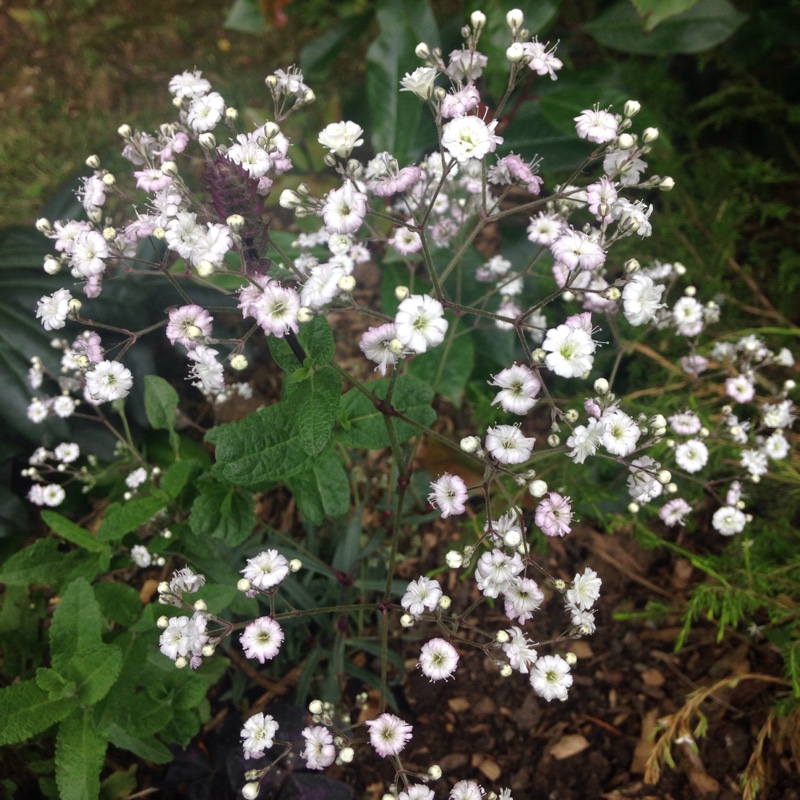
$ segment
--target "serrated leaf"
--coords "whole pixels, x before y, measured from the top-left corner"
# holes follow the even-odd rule
[[[38,686],[34,680],[28,680],[0,689],[0,746],[21,743],[46,730],[51,726],[69,716],[78,704],[77,698],[50,699],[47,692]]]
[[[170,498],[176,499],[194,473],[200,469],[200,464],[196,459],[175,461],[162,476],[159,486]]]
[[[145,389],[144,400],[146,413],[152,428],[159,430],[173,430],[176,423],[179,398],[178,394],[171,384],[164,379],[156,375],[145,375]]]
[[[135,498],[124,503],[113,503],[106,509],[97,537],[102,542],[116,542],[122,539],[126,534],[136,530],[146,523],[166,505],[164,499],[153,496],[149,497]]]
[[[83,555],[77,551],[67,554],[59,551],[59,541],[53,538],[43,538],[36,541],[28,547],[12,555],[0,568],[0,582],[10,586],[25,586],[36,584],[58,586],[74,568],[77,557]]]
[[[98,541],[96,537],[88,531],[74,523],[59,513],[50,511],[43,511],[41,515],[43,520],[55,533],[85,549],[94,552],[108,551],[108,545]]]
[[[251,535],[256,524],[255,503],[252,493],[234,486],[224,485],[212,479],[207,479],[200,484],[200,493],[192,504],[189,521],[191,529],[196,534],[208,535],[224,540],[229,546],[235,546],[246,540]]]
[[[340,422],[335,432],[336,438],[347,446],[366,449],[376,449],[390,446],[390,441],[382,413],[378,410],[370,399],[357,389],[353,389],[343,396],[340,407]],[[425,426],[432,424],[437,414],[430,405],[434,394],[428,385],[411,376],[401,376],[397,382],[392,400],[393,408]],[[395,433],[401,443],[420,433],[419,429],[395,419]],[[385,378],[369,382],[366,387],[380,399],[385,398],[390,380]]]
[[[61,723],[56,740],[56,780],[59,790],[60,800],[93,800],[98,797],[100,788],[99,775],[104,763],[108,740],[93,726],[91,708],[80,708]]]
[[[301,433],[296,410],[284,403],[278,403],[251,414],[243,420],[218,426],[207,433],[206,440],[216,444],[217,464],[214,469],[220,472],[228,482],[244,487],[260,487],[267,483],[286,479],[308,468],[313,462],[301,445]]]
[[[80,578],[70,583],[64,591],[61,600],[54,613],[49,633],[52,667],[65,674],[68,662],[77,654],[85,650],[101,645],[102,615],[93,591],[87,580]]]
[[[110,742],[116,746],[131,752],[140,758],[155,764],[165,764],[171,762],[174,757],[171,751],[162,743],[152,736],[137,737],[132,735],[115,723],[110,723],[107,734]]]
[[[335,354],[335,344],[332,329],[324,316],[317,316],[307,323],[300,326],[297,338],[306,355],[311,358],[315,365],[322,366],[329,363]],[[268,343],[272,356],[287,375],[291,375],[303,366],[287,342],[285,338],[269,337]]]
[[[296,499],[299,509],[309,522],[320,526],[324,521],[326,516],[334,518],[344,515],[349,510],[350,488],[348,478],[340,459],[335,454],[330,453],[310,469],[292,477],[287,481],[287,485]]]
[[[59,699],[67,696],[67,692],[71,685],[71,682],[57,671],[50,668],[38,668],[36,672],[35,682],[38,687],[47,693],[50,699]]]
[[[133,587],[123,583],[116,583],[102,582],[94,586],[94,592],[103,615],[117,623],[126,627],[133,625],[141,615],[143,606],[140,595]]]
[[[729,39],[748,17],[726,0],[701,0],[697,5],[682,13],[670,17],[652,31],[648,31],[636,11],[628,0],[620,0],[606,11],[584,26],[586,31],[601,44],[623,52],[648,55],[665,56],[679,53],[690,54],[705,52]]]
[[[342,49],[358,39],[367,28],[372,19],[372,12],[367,12],[342,19],[329,26],[302,48],[299,61],[300,67],[307,80],[312,81],[316,78],[325,78],[325,71],[341,53]]]
[[[332,367],[324,367],[313,371],[309,378],[301,383],[290,385],[286,397],[286,402],[292,405],[297,414],[300,434],[300,444],[309,456],[319,455],[327,446],[331,438],[333,426],[337,418],[342,388],[342,379]]]
[[[72,657],[65,668],[65,674],[77,684],[80,703],[88,705],[92,705],[103,699],[115,682],[120,672],[122,665],[122,655],[120,650],[112,645],[101,645],[83,649]]]

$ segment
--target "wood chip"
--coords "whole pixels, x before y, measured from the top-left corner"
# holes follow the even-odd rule
[[[651,687],[660,687],[665,683],[666,679],[662,672],[654,668],[648,668],[643,671],[641,675],[644,684]]]
[[[456,713],[465,711],[471,707],[471,703],[465,697],[455,697],[448,700],[448,707]]]
[[[630,771],[635,774],[644,774],[646,763],[654,747],[654,743],[651,734],[656,725],[659,718],[659,708],[653,708],[645,714],[642,720],[641,732],[639,740],[636,745],[633,756]]]
[[[473,753],[471,760],[471,766],[478,769],[487,779],[493,782],[497,781],[501,775],[502,771],[498,763],[490,757],[481,753]]]
[[[569,650],[579,659],[587,659],[593,657],[594,653],[589,643],[583,640],[576,640],[570,644]]]
[[[550,755],[557,760],[562,760],[573,756],[583,751],[589,746],[589,742],[584,736],[577,734],[568,734],[560,739],[550,750]]]

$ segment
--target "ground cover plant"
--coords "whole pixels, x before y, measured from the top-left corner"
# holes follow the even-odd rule
[[[418,65],[404,71],[391,18],[371,51],[376,76],[398,76],[400,100],[373,77],[372,98],[393,97],[373,136],[374,156],[359,158],[366,130],[347,118],[328,124],[307,147],[325,151],[321,174],[291,184],[294,121],[316,98],[297,68],[279,69],[265,81],[274,106],[267,119],[248,127],[197,68],[169,80],[177,118],[152,132],[120,127],[130,177],[92,156],[79,195],[86,219],[41,219],[37,226],[54,244],[44,272],[71,277],[37,302],[36,315],[55,347],[31,360],[29,422],[84,419],[105,433],[93,451],[73,440],[48,440],[28,460],[29,502],[48,509],[93,504],[83,525],[52,509],[41,514],[50,531],[3,564],[6,629],[13,632],[5,666],[22,679],[0,692],[6,726],[1,741],[41,753],[40,788],[63,797],[98,796],[110,746],[148,763],[171,763],[208,725],[219,703],[242,713],[223,777],[246,796],[349,796],[345,765],[381,757],[379,794],[401,798],[511,796],[510,781],[484,764],[486,784],[439,767],[440,753],[405,761],[418,730],[403,707],[403,630],[414,643],[413,667],[431,681],[456,680],[470,660],[543,701],[565,700],[581,671],[580,640],[595,633],[603,581],[589,566],[559,577],[546,556],[586,518],[648,539],[657,528],[673,550],[718,581],[693,596],[682,638],[700,615],[720,617],[720,630],[758,619],[784,655],[785,675],[735,675],[726,688],[748,678],[781,686],[787,701],[798,691],[790,534],[759,538],[760,484],[774,472],[789,485],[794,358],[779,328],[759,334],[724,330],[721,305],[693,283],[691,268],[649,249],[659,195],[674,188],[671,177],[648,174],[647,159],[660,137],[634,98],[619,98],[613,108],[556,98],[575,161],[564,180],[549,184],[535,134],[538,107],[517,103],[522,87],[554,83],[563,66],[555,48],[533,38],[516,8],[493,23],[476,11],[461,31],[461,45],[444,56],[432,16],[421,14],[411,26]],[[661,726],[646,777],[703,733],[702,693]],[[721,555],[703,558],[668,536],[683,527],[734,539]],[[134,325],[101,300],[128,284],[152,298]],[[137,786],[137,762],[107,777],[101,791],[123,797]],[[500,63],[505,83],[494,96],[481,80],[489,65],[482,42]],[[743,774],[751,795],[764,780],[757,757]],[[427,554],[416,536],[427,525],[443,537]],[[36,656],[28,648],[43,615],[49,620]],[[286,670],[293,672],[293,706],[270,702],[287,694]],[[437,447],[448,469],[431,469]]]

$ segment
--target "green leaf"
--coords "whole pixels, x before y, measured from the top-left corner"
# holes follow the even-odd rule
[[[463,391],[471,375],[474,364],[474,352],[472,334],[468,333],[456,335],[457,319],[447,312],[448,321],[450,326],[445,341],[442,345],[414,358],[409,365],[409,374],[418,378],[452,401],[457,407],[461,406]]]
[[[419,66],[419,61],[414,52],[416,45],[421,41],[428,43],[432,48],[438,45],[439,37],[435,19],[426,0],[379,0],[376,14],[380,34],[371,44],[367,53],[367,70],[366,91],[370,111],[371,143],[375,152],[388,151],[394,154],[401,163],[406,163],[412,156],[423,111],[427,111],[424,102],[411,92],[400,92],[400,80]]]
[[[339,426],[335,433],[337,439],[348,447],[374,449],[391,446],[383,416],[370,399],[357,389],[353,389],[344,395],[341,402]],[[411,376],[402,376],[397,381],[392,401],[393,407],[404,415],[426,426],[431,425],[436,418],[436,413],[430,405],[434,394],[430,386]],[[400,443],[420,434],[419,429],[395,419],[395,431]],[[384,378],[367,383],[366,387],[380,399],[385,398],[390,379]]]
[[[63,592],[61,601],[54,612],[49,634],[52,666],[60,672],[65,673],[68,662],[77,654],[85,650],[101,645],[102,619],[99,606],[89,583],[85,579],[81,578],[70,583]]]
[[[67,697],[74,687],[73,683],[69,681],[56,670],[49,668],[38,668],[36,672],[35,682],[38,687],[47,693],[50,699],[58,699]]]
[[[177,461],[171,465],[162,477],[159,486],[171,499],[176,499],[194,473],[202,467],[197,460],[191,459],[187,460]]]
[[[75,654],[70,660],[65,669],[66,675],[77,684],[79,694],[78,699],[83,704],[92,705],[103,699],[116,681],[122,666],[122,653],[118,648],[111,645],[103,644],[95,647],[86,648]]]
[[[218,426],[207,433],[205,439],[217,445],[215,472],[221,472],[226,480],[233,484],[253,488],[260,487],[267,483],[286,479],[308,468],[313,462],[301,445],[302,436],[297,410],[284,403],[278,403],[251,414],[243,420]]]
[[[148,497],[135,498],[122,504],[118,503],[111,504],[106,510],[97,537],[101,542],[118,542],[128,533],[138,529],[153,518],[165,505],[164,499],[152,496]]]
[[[338,456],[330,453],[310,469],[287,480],[287,485],[292,492],[301,511],[308,521],[316,525],[321,525],[326,517],[339,517],[348,512],[350,499],[350,487],[347,475]]]
[[[59,550],[59,542],[53,538],[37,539],[33,544],[11,556],[0,568],[0,582],[10,586],[27,586],[33,584],[39,584],[58,587],[74,568],[77,559],[86,556],[78,551],[66,554]]]
[[[355,513],[344,528],[344,534],[338,541],[331,564],[334,569],[352,575],[354,565],[359,555],[361,536],[363,532],[360,513]]]
[[[329,68],[345,47],[351,46],[367,29],[373,17],[371,11],[342,19],[326,28],[317,36],[302,48],[299,61],[300,68],[308,81],[325,78],[325,71]]]
[[[312,372],[308,379],[298,384],[289,384],[285,402],[291,405],[297,414],[300,433],[300,444],[309,456],[319,455],[327,446],[331,438],[333,426],[337,418],[342,388],[342,379],[333,368],[327,366]]]
[[[663,56],[679,53],[702,53],[715,47],[730,38],[748,17],[726,0],[703,0],[688,10],[668,18],[654,30],[648,31],[633,6],[626,0],[620,0],[594,20],[586,24],[585,28],[599,43],[622,52]]]
[[[99,775],[104,763],[108,740],[93,726],[91,708],[80,708],[61,723],[57,737],[55,758],[56,768],[56,780],[59,790],[60,800],[94,800],[98,797],[100,788]]]
[[[263,34],[268,28],[258,2],[254,0],[235,0],[224,22],[224,28],[254,35]]]
[[[152,736],[140,737],[134,736],[115,723],[110,723],[107,734],[110,742],[116,746],[129,751],[133,753],[141,759],[157,764],[165,764],[171,762],[174,757],[171,751],[162,743]]]
[[[100,607],[102,614],[117,623],[126,627],[133,625],[141,615],[143,606],[140,595],[133,587],[123,583],[116,583],[103,582],[94,586],[94,593]]]
[[[107,552],[109,549],[108,545],[98,541],[96,537],[57,512],[43,511],[41,515],[44,522],[55,532],[64,538],[91,552]]]
[[[149,422],[154,429],[161,430],[173,430],[176,424],[179,396],[175,389],[164,379],[155,375],[145,375],[145,409]]]
[[[52,725],[66,718],[79,705],[75,697],[51,699],[46,691],[38,686],[34,680],[28,680],[0,689],[0,746],[21,743],[48,729]]]
[[[644,23],[646,31],[651,31],[665,20],[690,9],[697,5],[701,0],[630,0]]]
[[[191,529],[196,534],[208,535],[224,540],[229,546],[235,546],[246,540],[252,533],[256,525],[255,504],[252,493],[233,486],[220,484],[210,477],[200,483],[201,492],[193,502],[189,520]]]
[[[329,363],[335,354],[335,344],[332,329],[324,316],[317,316],[307,323],[300,326],[297,336],[299,342],[306,354],[316,366],[322,366]],[[268,343],[272,356],[283,370],[290,375],[302,367],[292,349],[284,338],[273,337],[268,338]]]

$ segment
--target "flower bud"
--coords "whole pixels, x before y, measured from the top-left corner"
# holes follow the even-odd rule
[[[639,512],[640,508],[639,504],[635,502],[631,502],[628,506],[628,511],[632,514],[636,514]]]
[[[506,57],[509,62],[513,64],[520,63],[525,57],[525,53],[522,44],[518,42],[514,42],[506,49]]]
[[[687,273],[687,268],[680,262],[673,262],[673,270],[678,277],[683,276]]]
[[[167,529],[165,529],[162,533],[163,538],[168,540],[172,538],[172,534],[171,530]]]
[[[238,117],[238,111],[234,108],[229,107],[225,109],[225,119],[230,122],[234,122]]]
[[[696,287],[694,286],[687,286],[684,291],[684,294],[689,297],[694,297],[696,294]]]
[[[178,669],[184,669],[189,663],[187,658],[180,656],[175,661],[175,667]]]
[[[260,792],[260,784],[257,782],[247,782],[242,788],[242,796],[247,800],[256,800]]]
[[[112,187],[116,181],[114,175],[110,173],[106,173],[102,178],[103,184],[107,187]]]
[[[403,285],[399,285],[395,288],[394,292],[396,299],[401,302],[409,296],[410,292],[409,288]]]
[[[415,51],[415,55],[419,58],[425,60],[430,57],[430,50],[427,44],[423,42],[416,45]]]
[[[119,136],[125,139],[131,138],[133,132],[130,126],[126,124],[124,124],[119,127],[117,131]]]
[[[478,452],[480,449],[481,443],[479,438],[475,436],[468,436],[461,439],[460,444],[460,448],[466,453],[472,454]]]
[[[252,585],[250,581],[245,578],[241,578],[237,583],[237,590],[241,592],[248,592],[252,589]]]
[[[69,302],[68,306],[69,312],[70,317],[75,318],[79,316],[82,305],[82,302],[77,298],[72,298]]]
[[[569,652],[565,654],[565,659],[570,666],[574,666],[577,662],[577,655],[573,652]]]
[[[194,602],[193,607],[195,611],[206,612],[208,609],[207,603],[203,599],[199,599]]]
[[[296,558],[289,561],[289,568],[291,573],[297,573],[302,567],[302,561]]]
[[[404,353],[405,347],[399,339],[395,338],[389,342],[388,348],[391,353],[398,356]]]
[[[673,178],[669,176],[665,176],[665,177],[661,179],[658,185],[658,189],[662,191],[670,191],[675,187],[675,182]]]
[[[117,232],[115,228],[109,226],[104,228],[102,232],[103,238],[107,241],[112,241],[116,238]]]
[[[312,715],[318,715],[322,713],[324,709],[323,703],[320,700],[316,699],[310,702],[308,707],[309,711]]]
[[[203,657],[209,658],[213,656],[215,652],[216,648],[215,644],[207,643],[202,648],[201,652]]]
[[[428,768],[428,775],[431,780],[439,780],[442,776],[442,770],[440,766],[435,764]]]
[[[448,567],[452,569],[456,569],[461,567],[463,563],[463,557],[460,551],[452,550],[447,553],[445,557],[445,561]]]
[[[44,260],[43,268],[47,275],[55,275],[59,273],[61,269],[61,263],[57,259],[52,256],[47,256]]]
[[[623,150],[627,150],[634,146],[635,142],[635,138],[631,134],[627,133],[622,133],[618,138],[617,142],[619,149]]]
[[[508,664],[503,664],[500,668],[500,673],[501,677],[509,677],[513,672],[512,667]]]
[[[336,164],[336,156],[332,153],[328,152],[330,153],[326,153],[323,159],[324,164],[329,167],[334,167]]]
[[[443,596],[439,599],[438,606],[441,610],[446,611],[451,607],[452,601],[450,597],[446,595],[441,595]]]
[[[641,105],[638,101],[634,100],[628,100],[625,104],[623,110],[624,116],[629,118],[634,116],[638,114],[641,109]]]
[[[51,224],[48,219],[43,217],[38,219],[35,224],[36,230],[42,233],[46,233],[51,231]]]
[[[521,543],[522,539],[519,529],[515,528],[512,528],[503,535],[503,544],[509,548],[516,548]]]
[[[229,363],[231,368],[236,371],[242,371],[248,367],[248,361],[246,357],[242,354],[236,354],[231,358]]]
[[[100,160],[98,156],[93,154],[86,158],[85,162],[86,166],[92,169],[98,169],[100,166]]]
[[[637,259],[632,258],[626,261],[624,266],[626,274],[634,274],[640,270],[641,266]]]
[[[174,178],[179,176],[177,165],[175,162],[170,160],[163,163],[160,168],[161,173],[166,176]]]
[[[566,302],[570,302],[574,301],[575,297],[575,293],[571,291],[564,291],[562,294],[562,299]]]
[[[407,628],[412,627],[414,623],[414,619],[411,615],[407,614],[403,614],[400,619],[400,623],[402,627]]]
[[[304,104],[310,104],[314,102],[316,98],[314,91],[308,88],[303,95],[302,100]]]
[[[506,21],[509,28],[513,31],[518,30],[523,25],[524,19],[523,13],[519,8],[515,8],[508,11],[506,15]]]
[[[648,127],[643,131],[642,138],[643,143],[649,144],[657,140],[659,136],[659,132],[657,128],[652,127]]]
[[[237,233],[242,230],[245,224],[245,218],[239,214],[232,214],[226,218],[226,223],[232,231]]]
[[[573,424],[577,421],[579,417],[579,412],[575,409],[569,409],[565,414],[565,418],[568,423]]]
[[[538,348],[532,352],[532,360],[534,364],[541,364],[545,361],[547,353],[542,348]]]
[[[215,267],[213,263],[205,259],[199,261],[196,268],[197,274],[201,277],[210,277],[214,273]]]
[[[169,624],[169,617],[163,615],[158,618],[156,623],[158,628],[162,629],[166,629]]]
[[[594,383],[594,390],[601,396],[606,394],[609,390],[609,383],[607,379],[603,378],[598,378]]]
[[[621,297],[621,293],[619,289],[615,286],[611,286],[606,289],[602,292],[602,296],[606,299],[612,302],[616,302]]]
[[[265,79],[265,84],[270,90],[274,90],[277,86],[277,77],[274,75],[268,75]]]
[[[201,147],[206,150],[212,150],[216,148],[216,141],[215,137],[212,133],[208,132],[201,133],[198,138],[198,141]]]
[[[657,477],[658,482],[662,484],[662,485],[666,485],[670,483],[672,478],[671,474],[669,470],[664,469],[659,471]]]
[[[165,237],[165,229],[160,226],[154,229],[152,234],[155,239],[159,240],[163,240]]]
[[[787,379],[783,385],[783,390],[788,393],[792,391],[796,386],[796,382],[791,379]]]
[[[354,758],[354,752],[353,748],[348,746],[341,749],[339,753],[338,757],[341,762],[346,764],[352,762]]]
[[[476,32],[481,30],[485,27],[486,23],[486,16],[481,10],[477,10],[471,13],[470,22],[472,26]]]
[[[337,283],[338,288],[343,292],[350,294],[354,289],[356,285],[356,279],[351,275],[343,275]]]
[[[546,482],[540,479],[538,479],[531,482],[528,486],[528,490],[530,495],[537,498],[543,497],[548,491],[548,486]]]
[[[550,447],[557,447],[560,443],[560,438],[556,433],[551,433],[547,438],[547,442]]]

